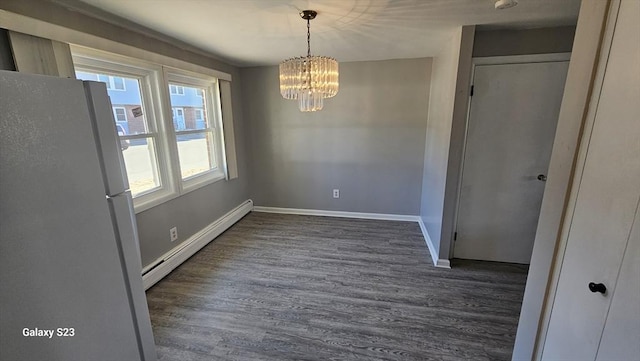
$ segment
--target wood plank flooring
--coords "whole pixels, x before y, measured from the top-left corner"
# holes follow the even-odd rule
[[[451,270],[435,268],[417,223],[257,213],[252,212],[147,292],[153,328],[160,360],[504,360],[510,359],[528,270],[526,266],[487,262],[454,260]]]

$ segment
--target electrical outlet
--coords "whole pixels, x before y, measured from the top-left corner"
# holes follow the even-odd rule
[[[340,193],[339,189],[333,189],[333,198],[340,198]]]
[[[170,236],[171,242],[178,240],[178,236],[177,227],[174,227],[170,229]]]

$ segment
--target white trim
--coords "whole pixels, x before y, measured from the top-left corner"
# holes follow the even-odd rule
[[[0,22],[3,28],[14,31],[89,48],[127,56],[147,61],[158,64],[166,65],[199,73],[205,74],[229,81],[233,81],[231,75],[221,71],[215,70],[160,54],[140,49],[136,47],[120,43],[94,35],[89,34],[29,17],[0,9]],[[213,59],[214,55],[208,55]]]
[[[219,113],[221,121],[221,128],[223,131],[223,140],[222,156],[225,174],[228,180],[234,179],[238,178],[238,171],[236,149],[232,107],[231,98],[231,83],[227,81],[219,81],[218,86],[220,104]]]
[[[208,121],[205,129],[194,130],[194,132],[205,134],[210,150],[209,157],[215,161],[216,167],[182,179],[182,171],[177,174],[175,180],[179,186],[180,194],[187,193],[208,184],[227,178],[226,171],[225,147],[222,123],[220,94],[217,78],[180,69],[163,66],[163,72],[166,83],[168,84],[166,93],[168,102],[171,107],[172,115],[176,114],[174,110],[183,108],[183,118],[185,114],[183,107],[174,107],[171,101],[170,85],[181,86],[187,88],[204,89],[205,94],[203,111]],[[185,130],[176,130],[172,122],[172,127],[176,142],[170,146],[176,151],[173,167],[181,170],[182,164],[180,163],[177,137],[185,132]]]
[[[438,259],[436,264],[435,267],[442,268],[451,269],[450,262],[450,260],[446,259]]]
[[[567,191],[569,196],[566,202],[559,234],[556,243],[555,253],[547,284],[546,296],[543,304],[537,336],[535,340],[533,360],[542,360],[545,346],[561,273],[564,262],[574,215],[587,158],[593,130],[597,114],[602,89],[606,73],[617,24],[621,4],[619,0],[610,2],[603,31],[601,43],[598,49],[595,72],[592,79],[592,89],[586,107],[581,134],[579,138],[571,183]]]
[[[253,209],[253,202],[249,199],[207,226],[147,266],[143,268],[143,284],[146,291],[148,289],[167,275],[185,261],[246,215]]]
[[[437,259],[435,249],[423,223],[419,216],[370,213],[349,212],[286,208],[253,206],[253,201],[249,199],[245,202],[218,219],[142,269],[143,286],[147,290],[205,246],[251,211],[269,213],[289,214],[351,218],[400,221],[418,222],[433,260],[435,267],[444,268],[451,268],[449,260],[443,259]]]
[[[436,250],[435,252],[435,247],[429,235],[423,220],[419,217],[418,222],[420,227],[424,238],[432,258],[433,263],[435,267],[441,268],[445,268],[449,269],[451,268],[450,264],[450,260],[446,259],[439,259]]]
[[[399,221],[417,222],[419,220],[419,216],[409,215],[384,214],[374,213],[346,212],[348,211],[334,211],[322,210],[306,209],[286,208],[272,207],[256,206],[252,209],[256,212],[271,213],[288,214],[305,215],[350,218]]]
[[[287,208],[255,206],[252,211],[267,213],[292,214],[300,215],[323,216],[332,217],[365,219],[384,220],[398,221],[417,222],[420,227],[427,246],[431,255],[434,267],[451,269],[450,262],[448,259],[439,259],[431,239],[422,220],[419,216],[407,215],[351,212],[305,209]]]

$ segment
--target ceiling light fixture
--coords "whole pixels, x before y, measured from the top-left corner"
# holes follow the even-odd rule
[[[513,7],[517,5],[519,3],[515,0],[496,0],[495,5],[495,9],[505,9]]]
[[[310,21],[317,16],[317,12],[313,10],[305,10],[300,13],[301,18],[307,21],[307,56],[288,59],[279,64],[279,68],[280,90],[283,97],[290,100],[298,100],[299,109],[303,112],[317,111],[323,109],[323,98],[331,98],[337,94],[339,87],[338,76],[339,78],[338,63],[334,58],[322,56],[312,56],[310,49]]]

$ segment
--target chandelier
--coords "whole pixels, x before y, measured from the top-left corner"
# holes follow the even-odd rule
[[[279,64],[280,92],[285,99],[294,100],[298,100],[299,109],[303,112],[317,111],[322,109],[323,105],[323,99],[332,97],[337,94],[339,85],[338,80],[338,63],[334,58],[322,56],[312,56],[310,49],[310,21],[317,16],[317,12],[313,10],[305,10],[300,13],[301,18],[307,21],[307,56],[288,59]]]

